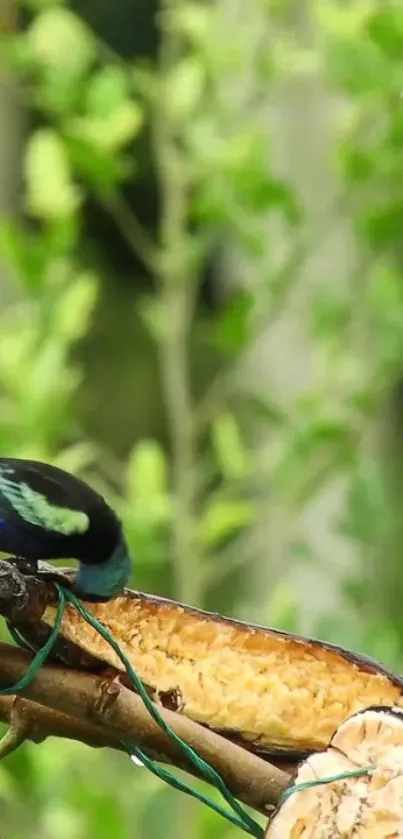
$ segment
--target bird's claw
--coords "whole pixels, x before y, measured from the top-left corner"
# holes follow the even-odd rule
[[[12,558],[15,565],[20,572],[25,575],[33,575],[37,572],[38,568],[38,564],[37,560],[33,560],[25,558],[26,557],[17,556],[14,558]]]

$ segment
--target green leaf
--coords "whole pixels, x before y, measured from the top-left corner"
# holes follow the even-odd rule
[[[53,310],[52,328],[59,337],[61,341],[74,342],[83,336],[87,330],[89,321],[97,297],[97,278],[93,273],[83,272],[75,281],[67,286],[60,296]]]
[[[166,535],[167,530],[166,525],[169,517],[166,511],[153,508],[152,515],[148,507],[145,516],[140,516],[138,510],[126,510],[124,506],[121,514],[125,533],[131,553],[134,557],[135,568],[143,567],[163,569],[167,567],[169,560],[169,548]]]
[[[35,101],[40,109],[51,114],[55,117],[59,117],[64,121],[69,114],[75,114],[80,107],[83,96],[83,81],[75,75],[53,70],[53,68],[48,68],[42,73],[42,77],[38,82],[36,89],[36,94]]]
[[[399,196],[395,200],[390,198],[387,200],[380,200],[371,202],[366,212],[361,213],[360,226],[363,237],[367,238],[369,244],[371,248],[375,247],[381,251],[393,246],[395,242],[399,240],[402,225],[403,209],[403,202]]]
[[[89,78],[87,82],[85,99],[84,104],[84,110],[90,116],[103,119],[107,119],[113,112],[117,110],[130,99],[131,95],[130,84],[130,80],[124,70],[114,65],[109,65],[103,67]]]
[[[233,297],[217,320],[214,330],[215,338],[215,342],[219,348],[233,353],[238,352],[246,346],[251,335],[253,323],[253,311],[255,307],[255,302],[254,295],[247,291],[241,291]]]
[[[193,2],[189,2],[179,7],[171,24],[192,42],[196,44],[200,44],[204,42],[209,33],[209,27],[211,23],[212,10],[199,3]]]
[[[376,172],[376,151],[360,148],[356,148],[349,143],[344,145],[340,151],[341,166],[348,180],[357,183],[364,183],[369,181],[373,177]]]
[[[69,132],[74,136],[86,142],[100,151],[111,153],[117,151],[130,142],[137,134],[141,127],[143,120],[142,110],[137,102],[133,100],[129,78],[126,73],[118,67],[110,65],[101,69],[88,80],[84,102],[84,115],[70,121]]]
[[[71,215],[78,208],[80,196],[78,188],[72,183],[72,175],[68,156],[63,142],[57,133],[51,129],[38,129],[31,137],[26,150],[25,161],[25,175],[27,191],[26,200],[28,210],[31,214],[45,221],[53,222]]]
[[[44,283],[46,267],[48,256],[43,238],[29,233],[20,229],[13,221],[4,221],[0,226],[0,251],[5,261],[17,275],[18,280],[24,284],[25,288],[29,293],[36,292]]]
[[[2,328],[0,331],[0,375],[2,386],[11,394],[17,397],[21,390],[24,380],[28,373],[29,367],[29,360],[32,349],[32,331],[26,325],[23,320],[16,318],[13,325],[3,321]]]
[[[91,32],[81,19],[68,9],[58,6],[44,11],[36,17],[26,36],[33,57],[44,70],[76,76],[84,73],[91,65],[96,55],[96,47],[95,40]]]
[[[330,41],[328,48],[328,61],[332,77],[339,88],[347,93],[350,97],[356,95],[368,95],[372,96],[376,93],[381,94],[390,86],[392,77],[390,67],[377,46],[367,38]]]
[[[376,266],[369,277],[368,297],[373,317],[378,318],[390,327],[394,324],[396,326],[402,326],[401,318],[403,315],[403,290],[400,274],[384,265]]]
[[[339,474],[353,467],[356,442],[356,431],[350,417],[322,416],[318,410],[318,414],[304,417],[303,412],[296,418],[292,436],[290,432],[289,439],[281,454],[276,468],[275,479],[277,490],[286,495],[292,504],[305,505],[308,499],[319,492],[320,487],[328,480],[330,475]]]
[[[346,333],[351,321],[351,304],[349,300],[337,295],[335,291],[329,290],[320,290],[318,289],[313,292],[311,307],[310,318],[314,335],[321,340],[333,338],[338,342],[344,336],[348,337]]]
[[[133,171],[133,160],[120,156],[113,155],[92,144],[86,139],[76,136],[66,136],[66,145],[70,159],[77,172],[86,180],[91,187],[104,197],[110,197],[115,187],[129,178]]]
[[[399,62],[401,58],[403,47],[403,13],[401,8],[397,4],[397,8],[380,8],[371,15],[368,21],[366,29],[369,36],[372,40],[382,51],[385,55],[394,59]]]
[[[140,500],[145,501],[152,501],[161,496],[165,496],[167,492],[168,481],[167,476],[167,466],[165,454],[162,448],[156,441],[150,440],[142,440],[134,449],[130,456],[127,471],[127,481],[129,496],[137,502]]]
[[[207,548],[216,548],[223,542],[235,536],[243,530],[253,522],[255,515],[255,508],[253,504],[245,500],[238,499],[228,500],[224,499],[222,500],[213,500],[207,507],[202,516],[197,528],[197,537],[200,544]]]
[[[106,118],[85,117],[74,119],[68,124],[68,129],[72,136],[85,142],[96,149],[110,154],[118,151],[135,138],[141,127],[143,119],[141,109],[136,103],[128,101],[123,103]]]
[[[340,524],[340,532],[354,540],[358,540],[362,546],[370,547],[381,543],[382,538],[390,526],[390,519],[391,513],[381,471],[377,465],[368,460],[363,459],[356,472],[352,474],[348,488],[347,503],[346,511]]]
[[[232,414],[222,414],[214,423],[212,427],[212,439],[219,467],[223,476],[230,480],[238,479],[246,474],[247,470],[247,454],[241,436],[240,430],[237,422],[235,418]]]
[[[59,401],[64,390],[68,385],[68,376],[64,373],[66,362],[66,350],[64,345],[57,336],[53,336],[37,349],[35,354],[29,366],[29,376],[23,392],[25,416],[30,421],[38,422],[38,418],[48,411],[56,396]],[[59,404],[56,405],[55,412],[60,408]]]
[[[194,112],[198,105],[203,93],[205,82],[205,70],[199,58],[194,56],[184,59],[173,68],[165,78],[163,83],[164,87],[163,94],[165,103],[169,110],[169,113],[178,119],[183,119],[188,117]]]

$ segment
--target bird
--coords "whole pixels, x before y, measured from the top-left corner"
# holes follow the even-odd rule
[[[88,601],[102,602],[112,599],[120,593],[128,581],[131,570],[131,559],[119,518],[103,498],[84,481],[64,470],[49,464],[34,460],[0,457],[0,553],[20,562],[22,566],[37,568],[40,560],[74,559],[78,561],[78,570],[72,587],[75,594]]]

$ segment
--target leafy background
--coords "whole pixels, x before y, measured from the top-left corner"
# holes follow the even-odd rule
[[[402,662],[402,398],[403,296],[401,231],[403,226],[403,8],[383,0],[175,0],[108,3],[4,0],[0,10],[0,453],[44,459],[82,475],[105,494],[122,518],[134,558],[133,586],[250,620],[307,633],[367,652],[399,670]],[[51,741],[23,747],[0,766],[1,834],[16,839],[158,837],[235,837],[236,831],[209,811],[167,788],[123,756]]]

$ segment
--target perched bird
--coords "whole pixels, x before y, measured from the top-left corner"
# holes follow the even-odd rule
[[[104,601],[113,597],[121,591],[129,578],[131,566],[130,558],[119,519],[103,498],[83,481],[60,469],[41,462],[11,458],[0,458],[0,552],[36,565],[38,560],[75,559],[79,561],[78,571],[74,583],[74,591],[87,600]]]

